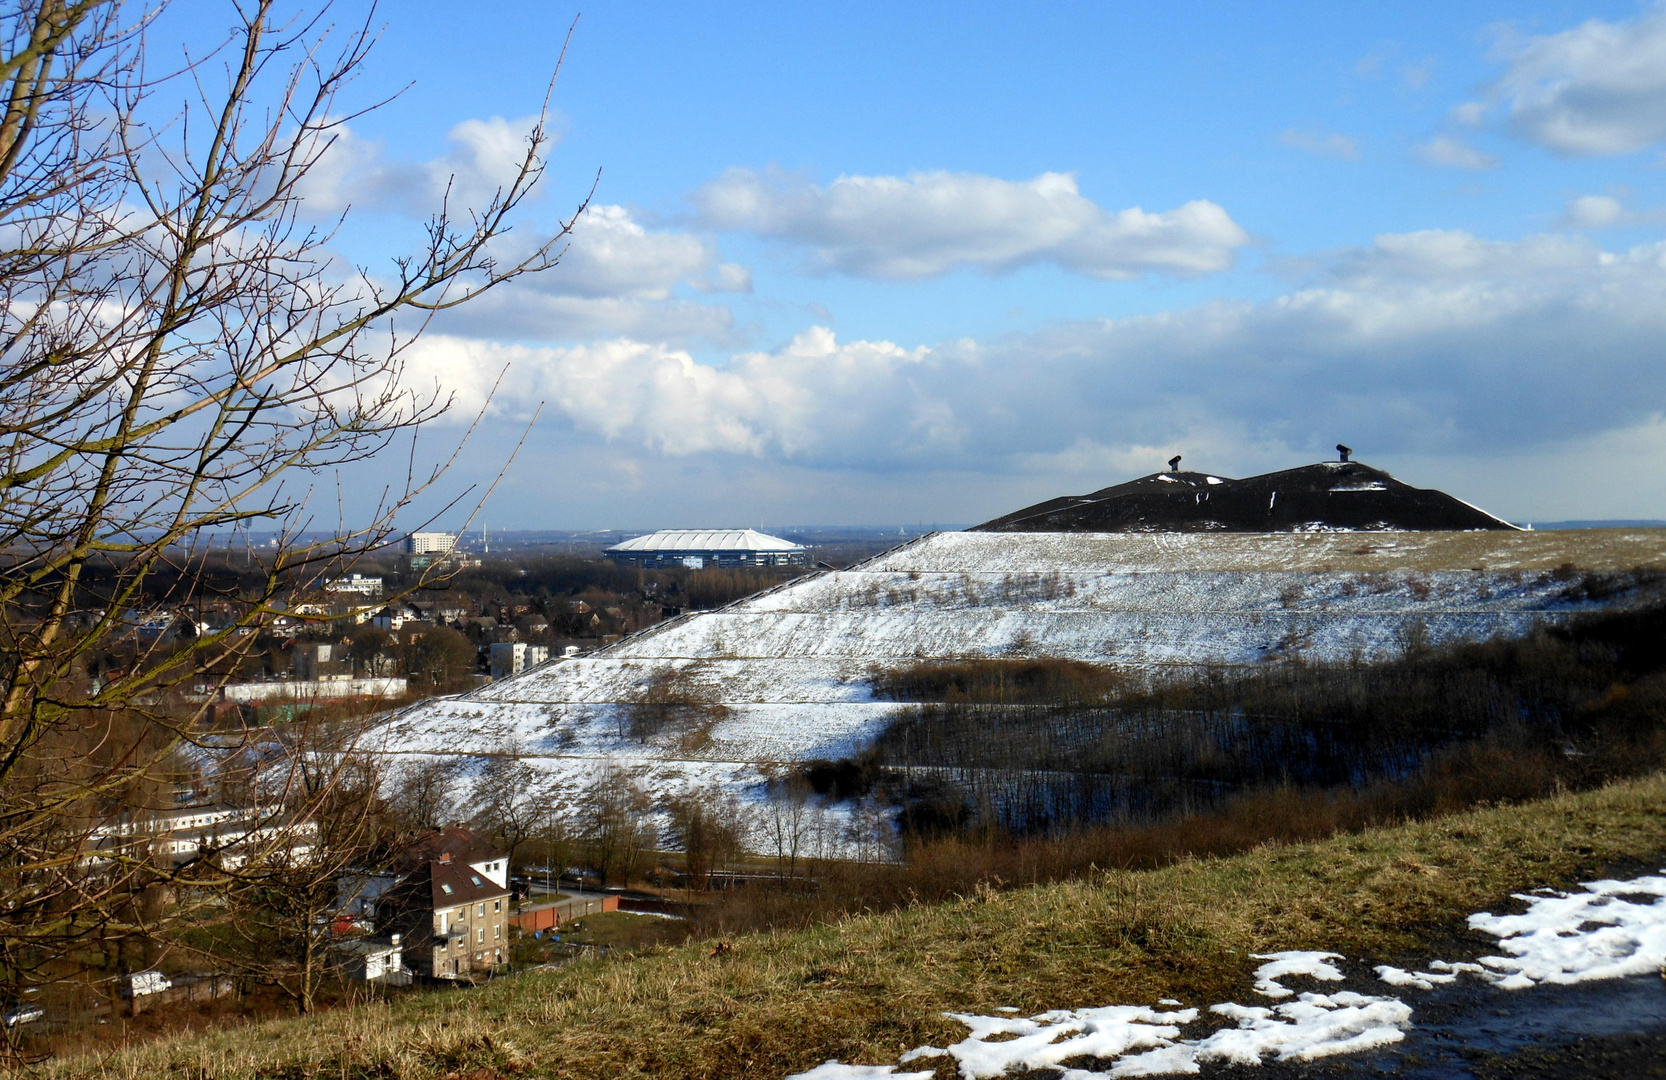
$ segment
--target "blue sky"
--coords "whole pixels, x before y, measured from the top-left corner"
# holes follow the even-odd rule
[[[539,402],[544,412],[485,513],[496,527],[561,528],[747,524],[973,522],[1060,492],[1088,490],[1157,469],[1169,455],[1232,476],[1303,463],[1348,440],[1362,459],[1518,519],[1666,516],[1666,10],[1634,4],[604,4],[585,8],[554,98],[558,133],[544,195],[519,224],[523,236],[544,235],[603,172],[563,268],[441,324],[417,354],[414,373],[456,390],[463,411],[505,361],[509,385],[455,480],[490,476]],[[398,1],[380,9],[387,29],[348,103],[366,103],[411,83],[397,99],[359,120],[309,194],[320,212],[353,206],[341,251],[373,265],[410,242],[437,176],[483,192],[534,111],[573,12],[544,5]],[[432,432],[436,450],[460,427]]]

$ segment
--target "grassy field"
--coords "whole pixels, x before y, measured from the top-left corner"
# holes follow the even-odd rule
[[[986,1011],[1003,1005],[1030,1011],[1178,998],[1191,1005],[1248,993],[1253,951],[1322,947],[1372,962],[1438,955],[1457,960],[1465,950],[1463,915],[1502,904],[1512,891],[1573,880],[1611,865],[1646,862],[1666,853],[1666,774],[1587,792],[1340,837],[1321,843],[1265,847],[1231,858],[1186,862],[1157,871],[1100,873],[1088,881],[1008,891],[983,888],[955,902],[859,917],[799,933],[736,937],[725,950],[706,942],[517,977],[468,992],[430,995],[54,1063],[45,1072],[54,1077],[346,1078],[645,1077],[779,1077],[833,1057],[849,1062],[891,1063],[905,1047],[959,1038],[964,1029],[938,1015],[945,1009]]]

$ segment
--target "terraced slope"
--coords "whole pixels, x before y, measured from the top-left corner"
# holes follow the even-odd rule
[[[381,748],[397,754],[476,755],[515,749],[576,791],[607,760],[631,766],[660,791],[713,781],[745,791],[774,763],[844,755],[868,738],[898,706],[871,698],[868,671],[924,658],[1043,654],[1159,672],[1200,665],[1251,665],[1294,652],[1326,660],[1392,655],[1414,635],[1432,643],[1524,633],[1535,623],[1638,598],[1631,570],[1666,567],[1666,530],[1615,531],[1320,534],[939,533],[930,535],[849,569],[806,577],[713,611],[676,618],[588,656],[557,661],[463,696],[426,702],[394,717],[382,731]],[[622,707],[672,675],[684,686],[728,708],[698,746],[673,733],[638,743],[626,735]]]

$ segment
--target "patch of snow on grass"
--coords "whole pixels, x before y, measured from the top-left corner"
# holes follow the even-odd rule
[[[1400,999],[1342,991],[1328,994],[1307,992],[1273,1006],[1213,1005],[1208,1012],[1237,1023],[1197,1039],[1181,1039],[1181,1028],[1199,1018],[1197,1008],[1163,1011],[1134,1005],[1049,1011],[1030,1018],[945,1013],[971,1029],[966,1039],[945,1048],[923,1046],[900,1055],[901,1064],[928,1057],[953,1056],[964,1080],[983,1080],[1025,1070],[1046,1069],[1066,1080],[1165,1075],[1196,1075],[1204,1063],[1257,1066],[1267,1059],[1298,1062],[1377,1049],[1403,1040],[1414,1010]],[[1650,974],[1666,965],[1666,875],[1586,883],[1578,892],[1517,896],[1529,906],[1519,915],[1472,914],[1469,925],[1498,937],[1507,956],[1483,956],[1479,963],[1432,961],[1425,972],[1380,965],[1374,969],[1382,982],[1425,991],[1471,973],[1504,990]],[[1280,999],[1295,994],[1278,980],[1302,976],[1337,982],[1344,978],[1335,952],[1288,951],[1252,956],[1265,962],[1255,973],[1257,992]],[[831,1062],[788,1080],[891,1080],[891,1067],[839,1066]],[[1109,1070],[1090,1071],[1062,1066],[1062,1062],[1085,1057],[1109,1064]],[[1180,1004],[1166,997],[1161,1006]]]
[[[832,1059],[808,1071],[792,1075],[786,1080],[931,1080],[933,1072],[922,1072],[897,1073],[894,1066],[877,1066],[845,1065]]]
[[[1264,1056],[1271,1055],[1282,1061],[1308,1061],[1330,1056],[1361,1052],[1401,1041],[1413,1010],[1401,1000],[1345,991],[1333,994],[1302,993],[1297,1000],[1270,1008],[1242,1006],[1230,1003],[1213,1006],[1210,1011],[1238,1022],[1237,1029],[1223,1029],[1196,1044],[1196,1060],[1258,1066]]]
[[[1326,981],[1341,981],[1344,977],[1341,971],[1327,961],[1341,958],[1339,953],[1312,951],[1287,951],[1268,954],[1252,954],[1252,958],[1272,961],[1257,968],[1255,990],[1265,996],[1276,998],[1288,997],[1295,992],[1277,982],[1283,977],[1306,976]]]
[[[1180,1034],[1179,1026],[1197,1019],[1197,1009],[1162,1012],[1142,1006],[1113,1006],[1075,1010],[1055,1010],[1029,1018],[956,1013],[945,1014],[972,1029],[969,1037],[946,1048],[925,1046],[904,1053],[899,1060],[904,1063],[927,1057],[950,1055],[959,1063],[961,1075],[968,1080],[997,1077],[1017,1069],[1057,1068],[1062,1061],[1082,1057],[1113,1059],[1134,1051],[1161,1050],[1173,1047]],[[1090,1075],[1076,1070],[1061,1070],[1066,1077]],[[988,1041],[998,1036],[1005,1041]]]
[[[1547,895],[1517,895],[1529,908],[1519,915],[1474,914],[1468,918],[1470,927],[1497,936],[1507,956],[1483,956],[1478,963],[1431,962],[1429,971],[1411,972],[1385,964],[1376,968],[1379,979],[1390,985],[1428,990],[1469,973],[1500,989],[1517,990],[1544,984],[1569,984],[1646,974],[1666,967],[1666,876],[1649,876],[1626,881],[1604,880],[1583,884],[1580,891],[1567,893],[1549,890]]]
[[[1381,981],[1397,987],[1412,987],[1423,990],[1432,990],[1435,985],[1455,982],[1457,973],[1408,972],[1390,965],[1379,965],[1375,969]]]
[[[1491,981],[1503,989],[1521,989],[1545,983],[1564,984],[1624,977],[1658,971],[1666,961],[1666,877],[1654,876],[1625,881],[1603,880],[1584,884],[1581,892],[1543,896],[1517,896],[1530,904],[1527,911],[1518,915],[1477,914],[1468,918],[1471,927],[1500,937],[1500,947],[1511,955],[1481,957],[1480,962],[1496,976]]]
[[[1198,1019],[1199,1009],[1165,1011],[1129,1006],[1052,1011],[1028,1018],[955,1013],[945,1014],[971,1028],[968,1038],[945,1048],[923,1046],[901,1055],[901,1063],[945,1055],[954,1057],[965,1080],[985,1080],[1021,1070],[1055,1069],[1067,1080],[1087,1080],[1107,1074],[1063,1067],[1062,1062],[1084,1058],[1111,1063],[1111,1077],[1197,1074],[1203,1062],[1258,1066],[1267,1056],[1283,1061],[1304,1061],[1376,1048],[1402,1040],[1413,1010],[1398,999],[1341,992],[1333,994],[1302,993],[1297,1000],[1268,1008],[1227,1003],[1213,1006],[1210,1011],[1237,1023],[1200,1039],[1180,1039],[1180,1028]],[[1338,954],[1293,954],[1283,962],[1293,966],[1283,974],[1318,974],[1335,968],[1324,961]],[[1298,956],[1310,957],[1298,970]]]

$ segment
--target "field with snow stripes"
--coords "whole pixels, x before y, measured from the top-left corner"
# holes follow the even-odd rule
[[[1642,568],[1666,568],[1666,529],[1500,533],[1148,534],[934,533],[854,567],[808,576],[717,610],[681,616],[587,656],[565,659],[459,697],[424,702],[389,719],[378,744],[390,753],[451,756],[519,752],[551,774],[558,787],[576,790],[607,760],[628,766],[660,792],[700,783],[753,791],[770,764],[849,753],[880,728],[898,705],[872,699],[869,671],[935,657],[1054,656],[1158,673],[1212,665],[1253,665],[1291,654],[1327,661],[1391,656],[1417,638],[1432,644],[1518,634],[1576,613],[1635,601],[1645,592],[1614,576]],[[622,730],[619,708],[668,671],[727,707],[728,713],[696,750],[670,737],[637,743]]]

